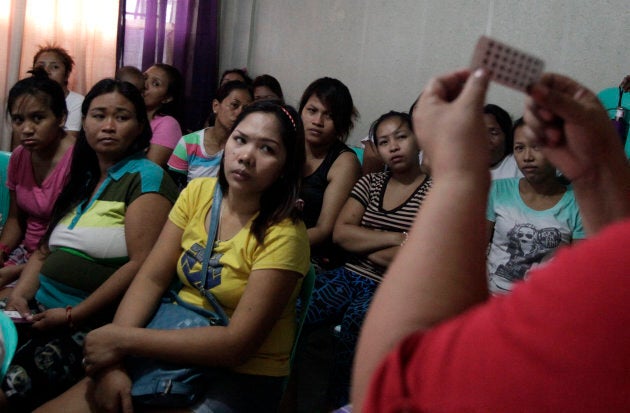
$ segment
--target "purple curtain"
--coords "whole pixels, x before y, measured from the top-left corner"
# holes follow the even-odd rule
[[[187,0],[121,0],[117,50],[117,67],[132,65],[144,70],[157,62],[171,64],[180,70],[185,80],[185,107],[182,128],[185,132],[200,129],[208,112],[211,100],[216,91],[218,71],[218,12],[219,0],[205,0],[201,1]]]

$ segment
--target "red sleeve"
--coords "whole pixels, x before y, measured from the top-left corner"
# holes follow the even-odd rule
[[[542,266],[508,296],[498,297],[423,334],[416,333],[404,340],[384,361],[373,378],[365,404],[365,412],[401,411],[402,406],[411,411],[434,412],[477,412],[628,411],[630,404],[630,315],[630,255],[626,252],[630,241],[630,219],[608,229],[596,237],[562,250],[549,264]]]

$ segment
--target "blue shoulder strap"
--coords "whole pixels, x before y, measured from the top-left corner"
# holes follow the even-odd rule
[[[209,260],[212,254],[217,235],[218,227],[220,220],[220,211],[222,199],[222,191],[218,181],[216,182],[213,197],[213,202],[211,210],[210,224],[208,232],[208,238],[206,247],[204,253],[201,276],[202,278],[197,287],[201,294],[207,299],[214,309],[217,314],[223,321],[225,326],[228,324],[229,319],[227,315],[212,293],[205,289],[206,284]]]

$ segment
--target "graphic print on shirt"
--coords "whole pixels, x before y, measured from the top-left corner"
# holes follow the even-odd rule
[[[533,264],[541,262],[546,255],[561,245],[561,234],[559,229],[551,227],[541,229],[537,229],[534,225],[527,223],[515,225],[508,233],[508,237],[509,241],[507,249],[509,256],[508,261],[504,264],[500,264],[497,268],[494,276],[504,280],[510,283],[517,281],[523,280],[527,271],[531,268]],[[500,283],[501,279],[494,282]]]
[[[195,242],[182,256],[180,260],[183,273],[190,284],[198,288],[202,281],[202,270],[205,247]],[[215,287],[221,284],[221,272],[223,267],[219,261],[224,254],[213,252],[208,262],[207,277],[204,288],[207,290]]]

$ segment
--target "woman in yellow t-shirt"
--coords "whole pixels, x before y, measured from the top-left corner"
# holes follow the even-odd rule
[[[234,411],[275,411],[282,393],[283,381],[289,372],[289,356],[295,333],[295,303],[303,275],[307,273],[310,263],[308,238],[304,224],[298,220],[295,206],[304,159],[304,135],[299,116],[291,107],[261,100],[246,107],[238,118],[226,144],[218,178],[199,178],[191,181],[176,203],[153,250],[122,300],[113,323],[93,331],[86,339],[85,352],[86,373],[91,376],[42,408],[44,412],[66,411],[71,407],[81,411],[88,411],[87,401],[94,397],[97,403],[114,412],[131,405],[130,390],[132,383],[122,364],[123,358],[129,355],[159,359],[177,364],[225,367],[223,376],[209,382],[206,397],[190,409],[196,412],[209,411],[210,406],[223,405]],[[176,273],[184,285],[178,296],[192,305],[207,306],[196,288],[190,286],[187,276],[200,271],[203,252],[207,241],[214,187],[219,184],[223,194],[214,254],[221,256],[217,261],[211,258],[213,274],[206,286],[215,296],[230,318],[228,326],[200,327],[188,334],[178,330],[156,330],[141,328],[148,322]]]

